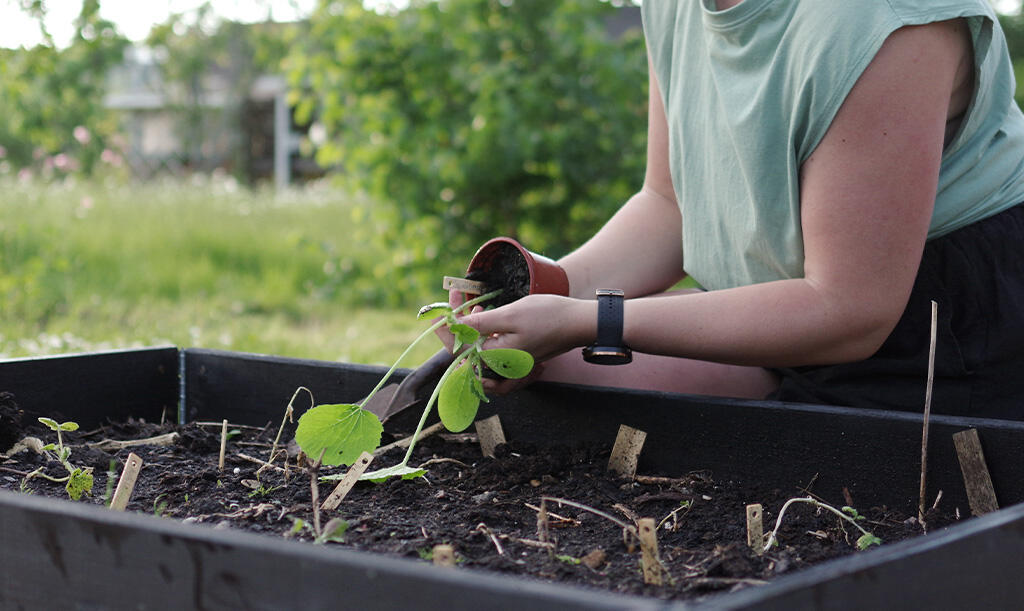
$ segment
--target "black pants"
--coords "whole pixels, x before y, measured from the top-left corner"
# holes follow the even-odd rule
[[[781,386],[770,398],[786,401],[913,411],[924,411],[931,323],[931,300],[938,302],[938,322],[932,406],[933,413],[1024,420],[1024,203],[1001,213],[926,243],[922,260],[906,310],[891,335],[872,358],[855,363],[774,370],[782,376]]]

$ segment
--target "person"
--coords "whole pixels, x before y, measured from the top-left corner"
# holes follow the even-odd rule
[[[986,0],[692,0],[645,0],[642,11],[649,66],[648,162],[642,188],[587,242],[559,261],[569,279],[570,295],[530,295],[500,308],[466,314],[462,320],[490,337],[484,346],[524,348],[538,361],[536,379],[714,395],[920,411],[924,404],[934,300],[938,311],[932,406],[939,413],[1024,418],[1024,248],[1024,131],[1024,116],[1013,101],[1014,77],[1003,33]],[[614,367],[585,362],[579,349],[594,343],[597,332],[597,288],[623,290],[622,342],[635,352],[631,363]],[[687,273],[702,287],[698,290],[669,291]],[[487,381],[488,390],[501,393],[516,388],[516,381]]]

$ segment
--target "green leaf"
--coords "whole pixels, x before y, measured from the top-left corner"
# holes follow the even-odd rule
[[[463,344],[472,344],[479,338],[480,334],[476,329],[463,323],[456,323],[449,326],[449,330],[453,333],[456,339]]]
[[[411,467],[403,464],[399,464],[394,466],[365,473],[358,479],[361,481],[371,481],[377,483],[382,483],[391,477],[395,477],[399,476],[405,480],[411,479],[425,475],[427,471],[423,469]]]
[[[420,308],[417,315],[417,319],[420,320],[427,318],[434,318],[451,313],[453,309],[451,305],[445,302],[438,302],[426,305]]]
[[[472,367],[469,363],[465,362],[454,370],[441,387],[438,398],[438,413],[442,422],[447,429],[453,432],[459,432],[466,429],[472,423],[476,416],[480,401],[474,390],[474,382],[476,378]]]
[[[74,431],[78,430],[79,426],[76,422],[66,422],[59,425],[60,431]]]
[[[84,492],[87,494],[91,492],[93,485],[94,479],[91,472],[80,468],[75,468],[70,475],[65,488],[71,499],[78,501]]]
[[[42,447],[42,450],[56,450],[57,448],[56,444],[52,443],[48,443]]]
[[[348,522],[340,518],[333,518],[325,525],[322,533],[315,539],[314,543],[318,544],[322,544],[330,542],[340,543],[344,542],[344,535],[349,526]]]
[[[483,388],[482,382],[479,377],[473,376],[472,390],[474,393],[481,401],[489,403],[489,399],[486,395]]]
[[[516,379],[524,377],[532,370],[534,363],[533,357],[525,351],[514,349],[492,349],[480,351],[480,356],[487,366],[500,375],[507,378]]]
[[[859,550],[864,550],[873,545],[882,545],[882,540],[878,537],[870,533],[868,533],[861,536],[857,541],[857,546]]]
[[[331,404],[317,406],[308,410],[300,417],[295,436],[296,441],[305,454],[314,460],[323,452],[322,465],[352,465],[362,452],[371,452],[378,447],[383,427],[376,415],[353,404]]]
[[[37,420],[52,430],[56,431],[60,429],[60,425],[54,420],[49,418],[41,417]]]

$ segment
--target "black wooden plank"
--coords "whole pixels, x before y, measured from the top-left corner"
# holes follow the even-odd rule
[[[184,353],[185,371],[185,420],[227,420],[238,424],[263,425],[270,421],[279,421],[296,389],[302,386],[309,388],[318,404],[360,401],[385,373],[387,368],[202,349],[186,349]],[[294,404],[300,415],[309,405],[309,397],[303,392]],[[399,379],[408,372],[403,370],[395,379]]]
[[[331,546],[319,546],[241,532],[230,532],[138,514],[114,512],[97,507],[0,491],[0,609],[86,609],[97,611],[132,609],[258,610],[301,609],[307,611],[343,609],[378,610],[405,609],[449,611],[492,609],[552,611],[633,609],[647,611],[668,608],[663,602],[480,573],[436,568],[422,562],[362,553]]]
[[[108,419],[117,420],[132,416],[158,422],[165,414],[167,419],[173,419],[177,411],[178,397],[178,350],[174,346],[71,355],[15,359],[0,361],[0,390],[13,393],[16,401],[29,417],[47,416],[61,421],[73,420],[85,428],[92,428]]]
[[[765,586],[711,599],[705,606],[708,610],[747,609],[789,611],[796,609],[811,609],[823,611],[854,609],[1020,609],[1024,603],[1024,552],[1024,505],[1018,505],[978,518],[973,518],[954,528],[919,539],[886,546],[850,557],[826,563],[774,581]]]

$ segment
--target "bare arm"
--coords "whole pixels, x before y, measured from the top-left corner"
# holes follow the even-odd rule
[[[777,366],[853,361],[871,356],[889,334],[903,312],[920,260],[935,197],[946,121],[966,43],[960,21],[904,28],[892,34],[853,88],[814,154],[804,164],[801,175],[801,214],[805,251],[805,277],[713,292],[628,300],[625,311],[625,342],[638,351],[738,364]],[[495,345],[520,346],[543,358],[593,340],[595,305],[577,300],[538,295],[496,311],[474,315],[471,323],[485,332],[502,332]]]

